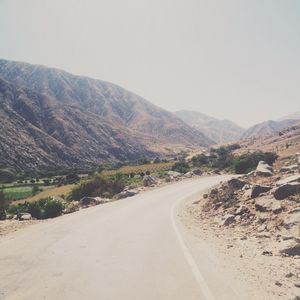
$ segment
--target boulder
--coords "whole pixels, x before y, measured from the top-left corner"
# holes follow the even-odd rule
[[[241,189],[248,183],[245,181],[237,178],[233,178],[229,180],[228,179],[227,183],[230,188],[235,189]]]
[[[83,197],[80,201],[81,205],[84,206],[90,206],[97,205],[107,202],[108,199],[100,198],[102,197]]]
[[[274,198],[268,197],[260,197],[262,198],[257,198],[255,201],[255,209],[260,212],[266,212],[276,210],[278,210],[278,203]]]
[[[249,213],[249,209],[247,207],[243,206],[239,207],[235,212],[235,215],[243,215],[247,213]]]
[[[65,214],[73,213],[79,210],[80,204],[78,201],[71,201],[66,207],[63,212]]]
[[[279,186],[289,183],[298,182],[300,182],[300,174],[295,174],[297,175],[290,176],[280,180],[276,182],[276,185]]]
[[[249,171],[251,172],[247,173],[245,177],[247,177],[245,178],[251,177],[255,175],[255,170],[252,171]]]
[[[17,215],[17,219],[21,221],[33,220],[32,219],[32,215],[29,213],[20,213]]]
[[[251,184],[246,184],[242,189],[242,190],[246,191],[251,189]]]
[[[299,226],[300,224],[300,212],[297,212],[290,214],[285,217],[283,221],[283,224],[286,229],[289,229],[293,227],[294,226]]]
[[[103,204],[111,201],[111,199],[98,197],[95,197],[95,201],[96,205]]]
[[[273,168],[269,165],[263,161],[260,161],[255,171],[255,175],[257,176],[261,176],[268,177],[273,175]]]
[[[145,175],[147,176],[144,176],[143,181],[143,185],[146,187],[153,186],[157,183],[156,182],[155,178],[149,175]]]
[[[256,198],[261,194],[267,192],[271,190],[271,187],[269,186],[264,185],[260,185],[256,184],[258,185],[254,185],[251,191],[251,198]]]
[[[188,172],[183,175],[185,178],[191,178],[195,175],[194,174],[193,172]]]
[[[299,167],[298,166],[297,164],[293,164],[295,165],[285,166],[281,167],[280,172],[283,173],[287,173],[297,171]]]
[[[283,211],[282,207],[280,203],[274,203],[271,208],[271,210],[274,214],[278,214],[282,212]]]
[[[300,182],[292,182],[279,186],[281,187],[276,188],[274,192],[274,197],[278,200],[282,200],[290,196],[300,193]]]
[[[167,175],[168,175],[171,179],[180,177],[183,175],[181,173],[174,171],[168,171]]]
[[[132,197],[136,195],[137,193],[138,195],[138,191],[136,190],[125,190],[115,196],[114,198],[117,199],[123,199],[128,197]]]
[[[280,250],[280,253],[288,256],[296,256],[296,255],[300,256],[300,244],[298,243],[295,243],[291,244],[291,245]]]
[[[226,214],[220,224],[222,226],[227,226],[235,222],[235,215],[231,214]]]
[[[201,173],[203,173],[201,169],[194,169],[193,172],[194,174],[199,176],[203,174]]]

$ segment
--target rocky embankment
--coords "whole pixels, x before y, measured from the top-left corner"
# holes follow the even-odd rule
[[[187,212],[189,216],[193,216],[193,226],[198,232],[202,232],[202,238],[206,238],[219,245],[220,249],[231,257],[242,273],[257,287],[268,291],[271,299],[300,299],[300,180],[299,165],[286,166],[276,171],[264,162],[260,162],[256,170],[244,176],[233,178],[212,189],[199,200],[188,206]]]

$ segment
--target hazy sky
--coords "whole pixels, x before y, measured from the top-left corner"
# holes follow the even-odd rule
[[[276,118],[300,110],[300,0],[294,0],[160,0],[0,0],[0,58],[18,60],[61,68],[79,75],[86,75],[118,84],[137,93],[155,104],[172,111],[180,109],[197,110],[222,119],[231,119],[244,126],[268,119]]]

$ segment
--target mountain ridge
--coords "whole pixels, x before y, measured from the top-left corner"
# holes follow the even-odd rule
[[[244,130],[244,129],[233,122],[229,120],[220,120],[216,118],[207,115],[201,112],[195,111],[185,110],[175,111],[175,114],[188,124],[193,127],[202,132],[207,136],[219,144],[222,143],[237,141],[240,137]]]
[[[278,121],[270,120],[263,122],[254,125],[249,128],[242,134],[241,139],[248,139],[256,137],[264,137],[272,135],[281,131],[282,130],[294,125],[299,121],[297,120],[285,119],[281,121]]]
[[[21,168],[37,168],[41,166],[47,166],[47,162],[56,165],[65,165],[58,154],[64,150],[67,162],[70,161],[71,166],[88,164],[95,165],[107,160],[116,160],[137,159],[143,156],[153,156],[183,148],[207,146],[214,142],[203,134],[192,128],[171,113],[152,104],[143,98],[116,85],[87,77],[76,76],[61,70],[22,63],[0,60],[0,75],[1,79],[0,102],[2,106],[2,116],[7,122],[2,124],[2,143],[8,140],[12,143],[10,149],[19,149],[20,143],[13,142],[9,131],[16,133],[24,127],[27,131],[25,135],[30,141],[39,160],[35,163],[30,159],[27,167],[25,162]],[[16,161],[11,159],[9,167],[18,167]],[[19,153],[11,153],[11,157],[23,157],[19,150]],[[4,157],[2,148],[0,152],[2,159],[1,164],[5,165]],[[30,131],[39,141],[30,139]],[[26,143],[22,136],[18,135],[19,140]],[[58,152],[53,157],[51,149]],[[51,143],[46,153],[47,142]],[[14,118],[19,121],[14,123]],[[82,143],[86,144],[85,148]]]

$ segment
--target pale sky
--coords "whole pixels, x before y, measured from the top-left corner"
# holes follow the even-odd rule
[[[196,110],[223,119],[230,119],[245,127],[269,119],[274,119],[300,110],[300,1],[296,0],[146,0],[0,0],[0,57],[6,59],[46,65],[60,68],[79,75],[85,75],[118,84],[142,96],[153,103],[172,111],[182,109]]]

